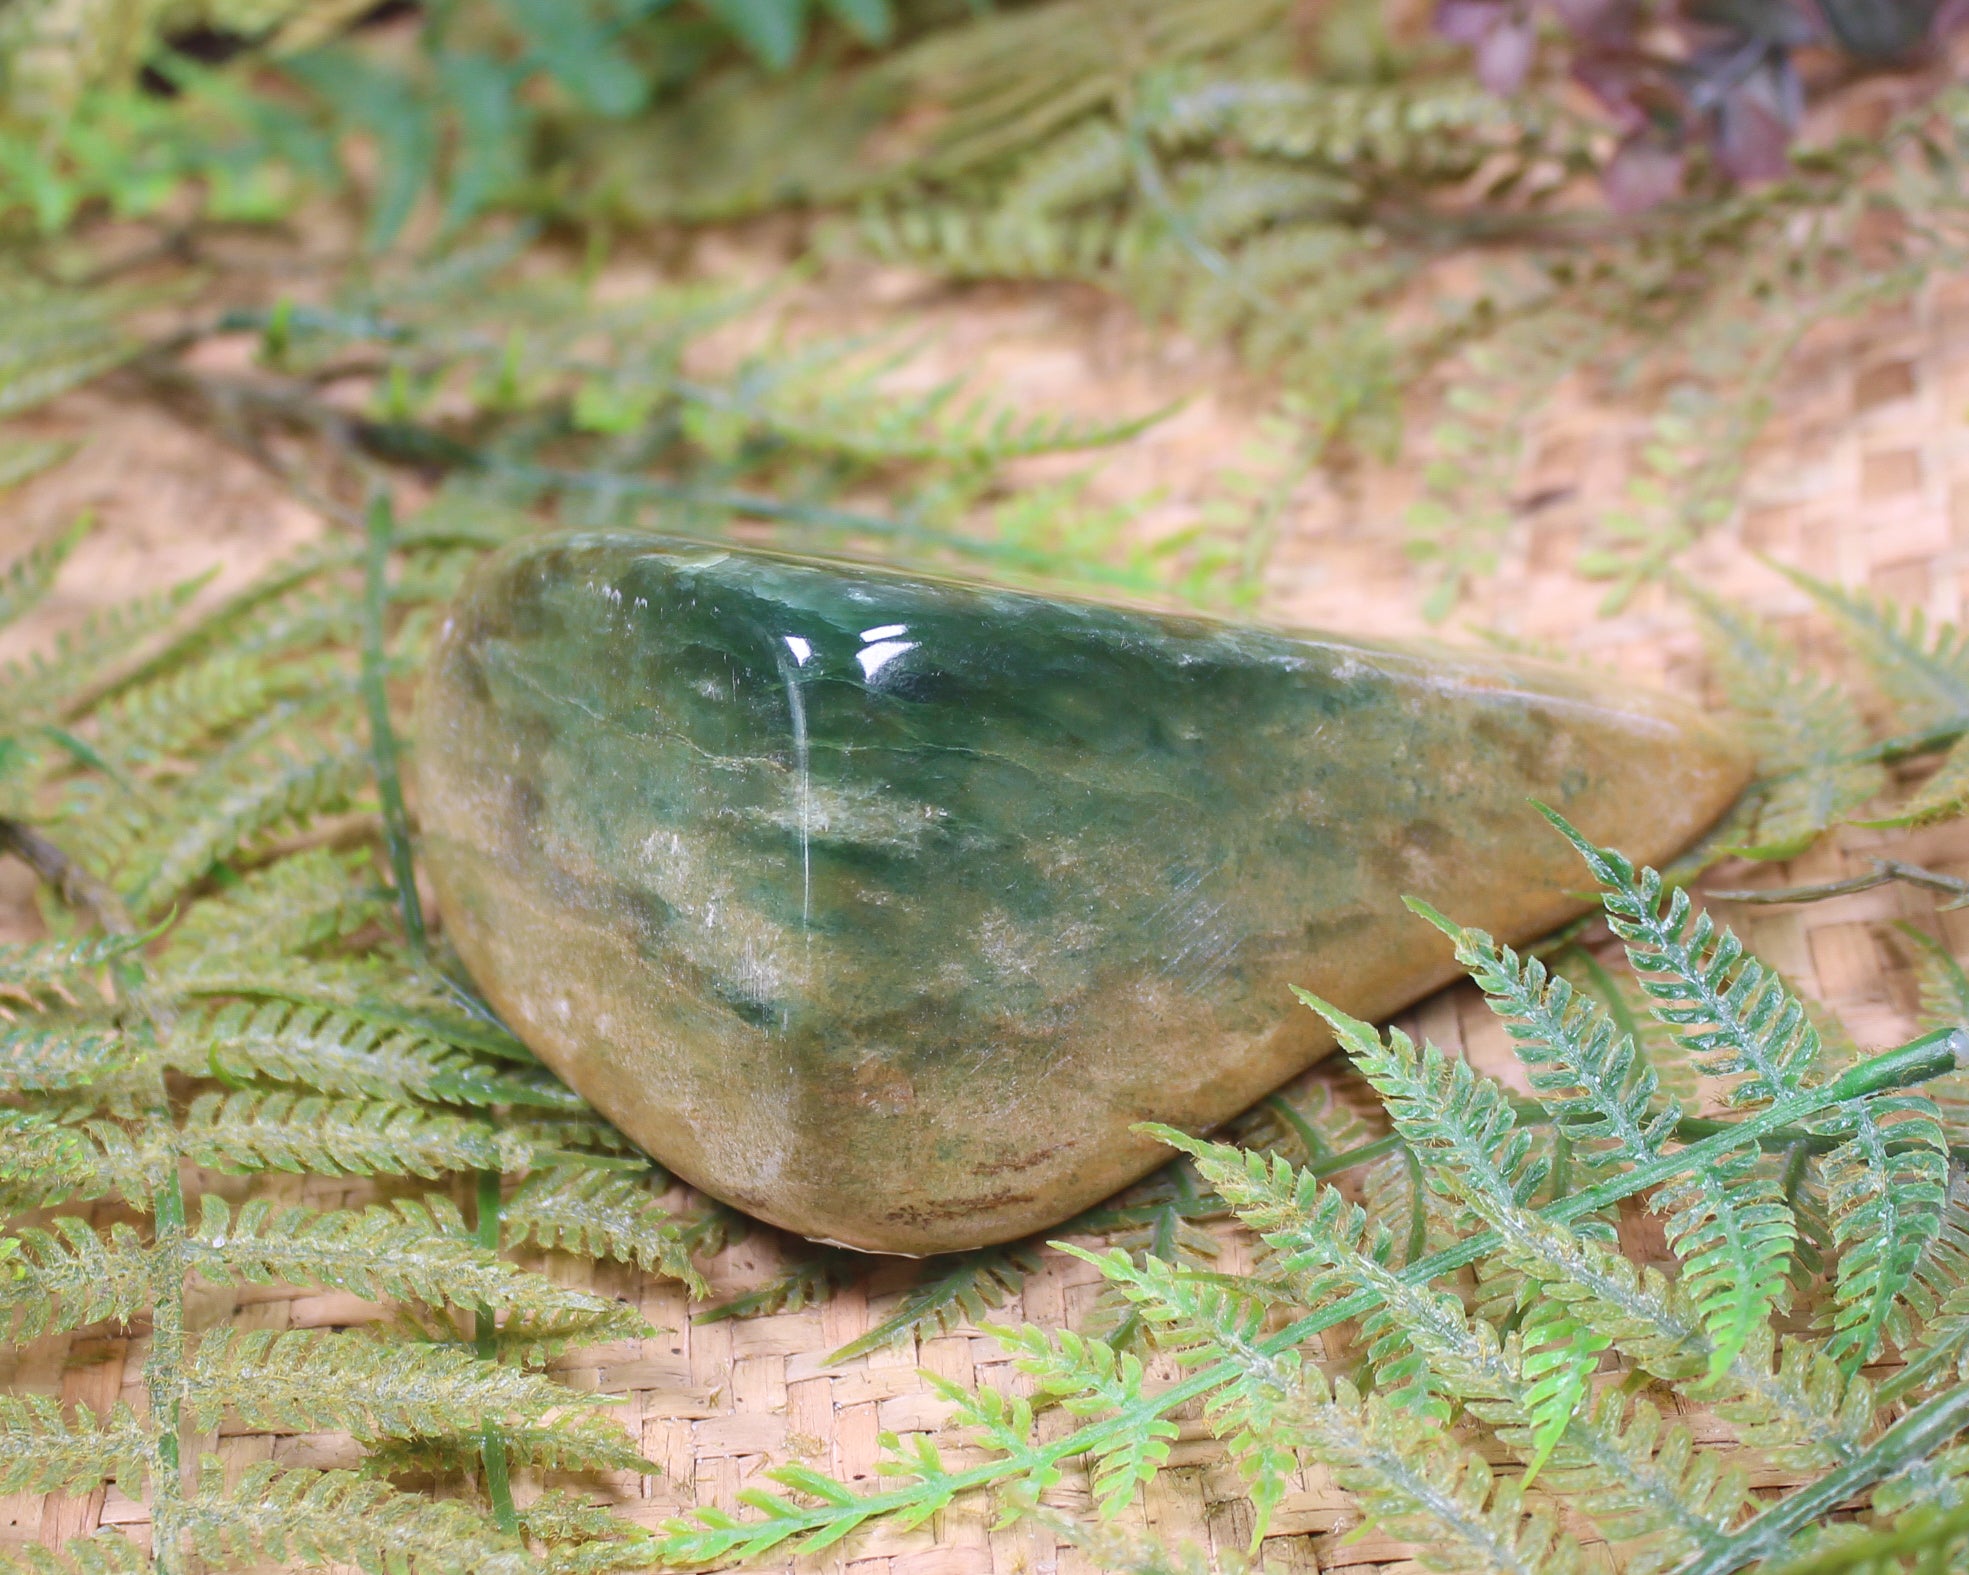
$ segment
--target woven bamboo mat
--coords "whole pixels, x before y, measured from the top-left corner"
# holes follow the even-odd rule
[[[1757,561],[1758,551],[1831,580],[1882,590],[1938,619],[1962,619],[1969,561],[1969,280],[1941,281],[1907,307],[1814,335],[1797,359],[1753,466],[1743,511],[1686,559],[1701,582],[1781,622],[1818,651],[1833,649],[1799,593]],[[701,1326],[671,1283],[556,1257],[551,1272],[634,1301],[661,1333],[645,1341],[576,1352],[558,1364],[568,1384],[624,1397],[615,1413],[663,1474],[590,1482],[632,1519],[652,1524],[698,1503],[736,1508],[736,1494],[773,1464],[794,1460],[872,1487],[882,1433],[938,1432],[948,1412],[921,1375],[1010,1387],[1020,1381],[990,1338],[960,1331],[829,1366],[825,1356],[878,1322],[910,1278],[906,1265],[874,1264],[864,1280],[801,1312]],[[0,514],[0,557],[85,503],[106,521],[49,616],[57,624],[137,583],[211,562],[236,580],[313,528],[250,467],[162,420],[84,393],[46,419],[92,437],[83,459],[11,497]],[[1573,402],[1546,423],[1524,487],[1558,497],[1525,524],[1499,577],[1480,594],[1471,621],[1568,647],[1637,681],[1703,694],[1703,655],[1689,618],[1664,595],[1646,592],[1615,619],[1595,615],[1599,593],[1569,571],[1584,523],[1616,493],[1646,415]],[[1929,896],[1890,886],[1818,906],[1730,914],[1753,947],[1838,1016],[1863,1047],[1893,1044],[1912,1029],[1913,981],[1884,935],[1888,920],[1914,919],[1969,955],[1969,913],[1938,915]],[[1343,496],[1312,485],[1298,501],[1274,569],[1267,611],[1277,618],[1375,634],[1419,631],[1417,582],[1401,548],[1400,479],[1384,477]],[[1195,377],[1114,315],[1073,293],[974,296],[946,351],[969,361],[987,339],[1005,379],[1022,398],[1111,410]],[[991,1530],[990,1507],[964,1503],[914,1533],[878,1532],[787,1569],[852,1569],[856,1575],[1000,1575],[1089,1569],[1088,1560],[1041,1530]],[[1250,1540],[1252,1509],[1200,1419],[1187,1416],[1169,1468],[1143,1490],[1130,1519],[1167,1542],[1233,1554]],[[1318,1469],[1303,1472],[1270,1524],[1262,1562],[1279,1570],[1408,1570],[1408,1549],[1380,1537],[1346,1540],[1355,1520],[1346,1499]],[[142,1326],[47,1339],[0,1360],[0,1383],[97,1408],[119,1397],[141,1406]],[[1172,509],[1207,492],[1249,413],[1210,395],[1138,440],[1115,466],[1131,486],[1165,487]],[[338,1327],[376,1319],[382,1310],[349,1297],[255,1289],[201,1293],[194,1326]],[[83,1498],[18,1496],[0,1501],[0,1539],[58,1540],[109,1523],[141,1534],[147,1512],[112,1489]],[[1072,1326],[1087,1317],[1097,1292],[1085,1265],[1051,1253],[998,1320]],[[1407,1014],[1406,1027],[1500,1067],[1504,1046],[1473,991],[1448,991]],[[268,1458],[315,1466],[352,1465],[359,1452],[347,1437],[234,1432],[215,1443],[233,1469]],[[761,1284],[781,1261],[781,1243],[760,1230],[705,1266],[721,1295]],[[1851,830],[1767,879],[1802,882],[1848,873],[1884,836]],[[1969,874],[1969,825],[1904,839],[1905,857]],[[371,1195],[368,1185],[267,1178],[252,1186],[321,1204]],[[0,874],[0,936],[33,931],[18,870]],[[1247,1243],[1222,1229],[1224,1267],[1248,1263]],[[1070,1475],[1058,1498],[1069,1509],[1087,1502]],[[1651,1250],[1641,1221],[1628,1247]]]

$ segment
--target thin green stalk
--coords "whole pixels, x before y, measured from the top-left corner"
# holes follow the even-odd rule
[[[1753,1562],[1778,1556],[1798,1533],[1910,1463],[1925,1458],[1969,1425],[1969,1386],[1959,1386],[1915,1408],[1851,1461],[1778,1501],[1729,1538],[1728,1544],[1683,1566],[1676,1575],[1727,1575]]]
[[[381,806],[384,838],[408,942],[414,954],[421,958],[428,952],[427,934],[416,883],[411,840],[401,781],[398,745],[389,714],[386,680],[385,623],[389,595],[387,574],[394,533],[394,516],[387,493],[376,491],[366,514],[365,588],[361,648],[361,690],[370,725],[372,759]]]
[[[1235,1360],[1212,1364],[1168,1388],[1143,1397],[1105,1418],[1057,1439],[1029,1445],[967,1469],[880,1493],[821,1503],[765,1522],[732,1527],[722,1551],[740,1549],[750,1558],[793,1538],[826,1532],[829,1542],[882,1515],[919,1509],[926,1496],[943,1497],[990,1486],[1011,1477],[1050,1471],[1063,1461],[1140,1433],[1154,1420],[1233,1381],[1242,1369]],[[1651,1189],[1834,1106],[1941,1076],[1969,1059],[1969,1032],[1942,1029],[1854,1066],[1832,1082],[1801,1090],[1685,1149],[1658,1158],[1538,1211],[1546,1219],[1565,1224],[1603,1210],[1631,1195]],[[1367,1289],[1296,1321],[1258,1344],[1261,1353],[1277,1356],[1336,1324],[1359,1318],[1382,1303],[1378,1291]],[[1505,1244],[1497,1232],[1485,1231],[1400,1270],[1402,1281],[1422,1285],[1495,1253]],[[701,1550],[709,1532],[691,1534]],[[701,1551],[690,1562],[707,1560]]]
[[[488,1417],[481,1422],[480,1453],[485,1486],[496,1524],[504,1531],[516,1534],[520,1528],[510,1483],[510,1466],[506,1442],[496,1421]],[[501,1173],[496,1170],[480,1170],[476,1177],[476,1239],[488,1252],[498,1252],[501,1234]],[[482,1306],[474,1313],[477,1354],[484,1360],[497,1359],[497,1327],[493,1310]]]
[[[1914,1513],[1887,1530],[1871,1530],[1865,1535],[1837,1541],[1814,1554],[1773,1567],[1770,1575],[1854,1575],[1854,1571],[1874,1575],[1883,1570],[1902,1570],[1901,1559],[1909,1555],[1931,1555],[1954,1539],[1969,1536],[1969,1502],[1955,1506],[1939,1514]]]

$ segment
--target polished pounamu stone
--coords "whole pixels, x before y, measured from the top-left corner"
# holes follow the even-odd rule
[[[1129,1129],[1147,1119],[1201,1130],[1231,1115],[1320,1056],[1331,1041],[1287,987],[1299,983],[1370,1019],[1402,1006],[1452,976],[1447,943],[1401,907],[1406,893],[1518,941],[1576,914],[1582,868],[1526,801],[1548,800],[1590,836],[1652,862],[1676,852],[1721,814],[1749,774],[1742,752],[1695,714],[1619,683],[1506,660],[1232,626],[760,552],[610,534],[522,543],[482,565],[448,620],[422,696],[418,772],[426,845],[446,925],[473,976],[520,1036],[633,1139],[701,1189],[793,1231],[866,1249],[919,1254],[1004,1240],[1055,1223],[1154,1166],[1168,1152]]]

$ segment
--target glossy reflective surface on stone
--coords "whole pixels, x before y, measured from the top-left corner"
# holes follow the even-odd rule
[[[1405,892],[1518,941],[1573,915],[1584,872],[1526,800],[1548,800],[1591,836],[1658,863],[1711,824],[1748,777],[1742,753],[1700,718],[1656,697],[1526,664],[1150,614],[790,557],[623,534],[527,542],[482,566],[451,615],[422,695],[418,771],[425,840],[446,926],[480,986],[532,1048],[654,1156],[706,1191],[792,1231],[874,1250],[921,1253],[1004,1240],[1056,1222],[1152,1167],[1167,1152],[1128,1131],[1147,1118],[1199,1129],[1228,1117],[1318,1057],[1330,1042],[1287,987],[1299,983],[1368,1018],[1387,1014],[1452,976],[1446,942],[1401,908]]]

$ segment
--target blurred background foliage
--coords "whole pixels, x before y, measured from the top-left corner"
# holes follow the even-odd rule
[[[1250,463],[1228,468],[1222,497],[1128,583],[1249,605],[1291,493],[1311,474],[1400,459],[1424,483],[1406,523],[1432,617],[1444,617],[1496,562],[1526,510],[1522,461],[1541,404],[1571,379],[1647,395],[1660,421],[1622,507],[1594,525],[1579,562],[1619,603],[1734,507],[1735,485],[1791,349],[1815,323],[1897,297],[1961,258],[1965,101],[1949,57],[1959,0],[1438,0],[1434,12],[1393,0],[402,0],[3,0],[0,13],[0,235],[20,274],[61,287],[100,276],[106,225],[150,225],[160,254],[195,260],[201,229],[290,226],[334,211],[352,236],[341,286],[387,306],[396,280],[515,226],[587,279],[617,250],[772,215],[787,259],[875,258],[951,280],[1069,280],[1122,294],[1153,321],[1234,349],[1273,403]],[[1136,545],[1119,525],[1093,529],[1070,487],[985,520],[994,492],[971,475],[946,486],[935,530],[1025,532],[1038,569],[1108,579]],[[575,427],[612,427],[617,466],[649,474],[655,451],[627,440],[669,407],[620,365],[581,383]],[[1900,80],[1903,111],[1866,137],[1824,134],[1812,107],[1879,72]],[[427,337],[417,367],[388,356],[397,417],[421,420],[415,393],[446,382]],[[461,462],[488,438],[483,403],[417,452]],[[864,404],[882,387],[866,354],[832,356]],[[808,364],[796,377],[816,398],[826,378]],[[255,321],[285,332],[272,300]]]

